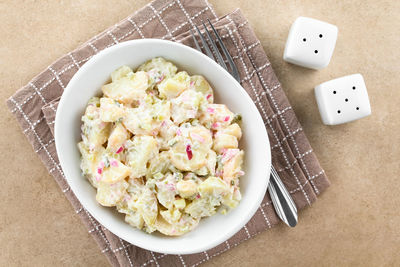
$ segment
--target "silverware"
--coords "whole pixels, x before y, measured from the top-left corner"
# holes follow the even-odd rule
[[[286,188],[282,182],[278,174],[273,166],[271,165],[271,176],[270,182],[268,186],[268,190],[270,194],[273,205],[278,215],[287,225],[291,227],[295,227],[298,221],[297,210],[296,206],[294,202]]]
[[[240,78],[238,70],[231,56],[227,50],[220,36],[217,32],[209,19],[207,20],[216,38],[213,38],[210,32],[204,22],[202,22],[205,32],[205,36],[196,25],[195,27],[196,31],[200,39],[206,55],[215,61],[225,69],[240,83]],[[278,174],[273,166],[271,166],[271,172],[270,181],[268,188],[272,201],[274,207],[278,215],[288,226],[293,227],[297,225],[298,219],[296,206],[288,191],[282,182]],[[191,29],[190,32],[192,36],[197,50],[203,53],[202,49],[195,35]],[[217,46],[220,47],[228,63],[229,67],[227,66],[223,57]],[[211,44],[211,48],[207,42],[207,40]]]

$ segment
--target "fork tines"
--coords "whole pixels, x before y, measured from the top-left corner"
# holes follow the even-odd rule
[[[239,75],[238,70],[231,56],[223,42],[222,39],[214,27],[209,19],[207,19],[210,26],[216,38],[214,38],[208,29],[204,22],[202,22],[205,32],[205,36],[195,24],[195,28],[200,38],[201,42],[206,54],[213,60],[215,61],[231,74],[236,80],[240,82],[240,78]],[[192,36],[196,47],[198,51],[203,52],[199,43],[195,35],[191,29],[190,31]],[[218,48],[218,44],[221,49],[230,67],[229,70],[222,55]],[[211,45],[211,48],[208,43],[208,41]]]

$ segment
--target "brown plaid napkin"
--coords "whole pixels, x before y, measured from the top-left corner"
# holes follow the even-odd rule
[[[274,73],[258,39],[239,10],[219,19],[206,0],[155,0],[137,12],[87,42],[77,49],[59,59],[38,75],[28,84],[15,93],[7,102],[9,108],[16,117],[33,148],[60,186],[63,192],[98,244],[113,266],[154,265],[176,266],[174,265],[196,266],[224,252],[259,233],[277,224],[279,220],[273,208],[268,193],[252,219],[233,237],[216,247],[202,253],[187,255],[169,255],[156,253],[139,248],[120,239],[101,225],[84,209],[68,186],[58,160],[53,135],[54,120],[58,102],[63,90],[77,70],[96,53],[119,42],[140,38],[156,38],[167,39],[193,46],[188,30],[207,18],[211,18],[238,66],[241,78],[241,83],[255,103],[263,118],[270,138],[273,164],[296,202],[297,207],[301,209],[315,201],[317,196],[330,185],[322,169]]]

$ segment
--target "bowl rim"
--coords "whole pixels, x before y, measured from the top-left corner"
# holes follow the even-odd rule
[[[255,104],[243,87],[231,76],[232,75],[210,58],[197,50],[183,44],[166,40],[156,39],[144,39],[132,40],[117,44],[110,47],[106,48],[91,58],[82,66],[78,70],[71,79],[65,89],[60,99],[56,113],[54,131],[55,145],[61,168],[68,166],[64,159],[64,154],[57,152],[62,150],[58,141],[62,138],[60,129],[62,122],[60,122],[62,114],[66,110],[64,106],[67,98],[74,93],[73,89],[82,76],[104,56],[115,51],[123,47],[138,44],[155,43],[161,45],[174,46],[178,49],[190,50],[190,53],[196,54],[205,60],[234,83],[239,90],[243,90],[243,92],[250,102],[253,103],[256,113],[257,120],[263,121],[262,117]],[[249,212],[239,220],[229,234],[222,235],[211,242],[204,244],[199,244],[194,248],[188,247],[183,251],[177,251],[173,248],[163,249],[159,249],[155,247],[148,246],[147,243],[140,240],[134,240],[122,235],[118,229],[104,222],[101,215],[100,218],[93,207],[87,204],[83,196],[76,194],[75,195],[81,204],[83,208],[87,210],[100,224],[105,226],[110,232],[132,244],[147,250],[161,253],[174,254],[190,254],[202,252],[212,248],[224,242],[237,233],[247,224],[254,215],[259,207],[263,199],[269,183],[271,163],[271,153],[269,139],[265,126],[263,132],[264,138],[259,142],[263,142],[268,148],[266,152],[267,162],[265,163],[267,171],[264,184],[262,185],[265,189],[264,194],[257,195],[257,204],[249,208]],[[71,189],[75,194],[74,184],[70,178],[65,173],[65,178]]]

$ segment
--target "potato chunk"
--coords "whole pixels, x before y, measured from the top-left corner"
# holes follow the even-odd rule
[[[145,175],[147,170],[146,166],[147,162],[154,157],[158,153],[157,142],[153,137],[149,136],[135,136],[132,141],[127,141],[127,146],[128,152],[126,162],[131,167],[132,171],[131,176],[135,178],[138,178]]]
[[[118,79],[108,84],[102,86],[102,90],[105,96],[113,99],[125,104],[129,104],[133,101],[142,99],[146,96],[146,92],[145,92],[148,87],[148,76],[146,72],[140,72],[133,73],[129,73],[125,76],[121,77]]]
[[[125,142],[125,141],[129,139],[130,135],[123,125],[121,123],[117,123],[114,127],[108,139],[107,148],[110,151],[114,153],[118,152]]]
[[[124,180],[122,180],[112,185],[105,183],[99,183],[99,188],[98,186],[97,192],[96,199],[101,205],[109,207],[114,206],[122,199],[128,187],[128,183]]]
[[[178,73],[172,77],[164,80],[158,86],[159,93],[161,98],[171,99],[176,97],[182,93],[183,91],[187,89],[190,83],[190,79],[189,75],[185,72],[180,72]]]
[[[110,98],[104,97],[100,99],[100,119],[105,122],[114,122],[119,120],[123,118],[125,113],[123,106],[118,102],[117,101]]]
[[[192,180],[182,180],[177,183],[177,190],[179,194],[182,198],[188,198],[193,196],[197,191],[197,184]]]

